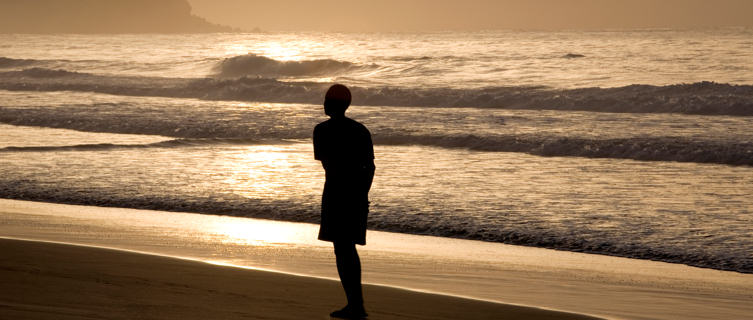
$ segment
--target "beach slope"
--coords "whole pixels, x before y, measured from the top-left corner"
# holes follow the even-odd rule
[[[0,267],[0,313],[9,319],[271,319],[327,319],[329,312],[339,307],[344,300],[338,281],[222,266],[194,261],[108,249],[41,242],[0,239],[0,250],[3,254]],[[586,316],[416,292],[386,287],[367,285],[364,290],[371,319],[594,319]]]

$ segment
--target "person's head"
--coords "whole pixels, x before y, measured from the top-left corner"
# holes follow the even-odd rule
[[[351,95],[350,91],[346,86],[339,84],[335,84],[330,87],[325,96],[324,104],[324,108],[325,114],[331,117],[339,117],[344,116],[344,114],[351,102]]]

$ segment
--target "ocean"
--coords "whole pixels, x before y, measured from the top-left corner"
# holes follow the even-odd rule
[[[317,223],[324,173],[312,154],[311,133],[315,124],[326,119],[321,106],[325,89],[335,81],[352,87],[355,102],[347,114],[370,128],[375,145],[377,171],[370,199],[369,229],[478,240],[663,261],[753,274],[753,29],[728,28],[704,30],[642,30],[587,32],[518,32],[349,34],[345,33],[288,33],[143,35],[0,35],[0,198],[63,203],[191,212]]]

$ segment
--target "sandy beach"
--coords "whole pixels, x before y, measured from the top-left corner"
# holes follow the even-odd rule
[[[0,309],[5,319],[306,319],[327,318],[328,312],[338,308],[341,296],[337,281],[215,265],[193,261],[107,249],[40,242],[0,239],[0,246],[3,256],[0,266],[0,277],[3,289],[0,293]],[[446,296],[421,293],[387,287],[368,285],[365,289],[371,319],[595,319],[585,316]]]
[[[0,228],[4,257],[2,264],[3,294],[0,310],[27,314],[23,318],[65,319],[51,312],[66,312],[73,318],[103,318],[101,314],[114,313],[104,318],[209,318],[223,319],[248,318],[292,319],[324,317],[345,302],[335,269],[331,246],[315,239],[316,225],[200,214],[66,205],[0,199]],[[364,267],[367,307],[372,319],[469,319],[480,318],[509,319],[579,317],[571,313],[610,319],[749,319],[753,313],[753,275],[658,262],[464,240],[370,231],[367,245],[359,248]]]

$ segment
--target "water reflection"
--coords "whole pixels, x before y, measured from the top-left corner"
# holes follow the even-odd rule
[[[312,158],[306,156],[309,152],[310,146],[306,145],[296,144],[294,145],[261,145],[227,148],[218,151],[212,157],[212,166],[216,168],[210,172],[220,178],[217,182],[228,188],[235,194],[250,198],[262,198],[283,199],[291,196],[295,197],[314,194],[318,192],[323,182],[323,175],[318,164]]]
[[[370,228],[376,229],[534,244],[540,242],[565,249],[582,250],[641,256],[659,253],[672,253],[673,260],[701,265],[733,265],[742,269],[751,260],[750,217],[753,174],[749,168],[685,163],[551,157],[545,158],[516,153],[482,152],[413,146],[377,146],[377,172],[371,196]],[[259,217],[278,220],[318,222],[320,198],[324,179],[322,169],[312,158],[310,143],[266,145],[226,145],[98,151],[70,151],[51,153],[7,153],[0,157],[0,172],[5,188],[23,196],[112,206],[129,206]],[[261,227],[242,224],[211,227],[227,242],[255,243],[261,245],[309,241],[295,232],[269,231]]]
[[[99,133],[85,132],[66,129],[46,128],[0,124],[0,148],[13,147],[43,147],[65,146],[89,144],[147,144],[170,140],[171,138],[162,136],[152,135],[121,134]]]
[[[306,244],[307,245],[316,245],[316,230],[310,225],[306,224],[286,223],[282,223],[270,221],[230,218],[228,219],[206,219],[205,224],[201,224],[201,230],[207,234],[219,236],[218,240],[224,244],[250,245],[253,246],[286,246]]]

